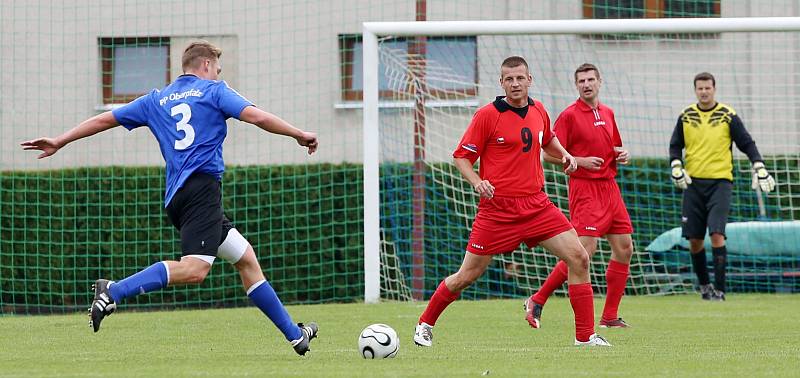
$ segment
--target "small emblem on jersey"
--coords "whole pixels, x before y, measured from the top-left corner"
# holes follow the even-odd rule
[[[603,120],[599,120],[594,122],[594,126],[597,127],[604,126],[606,124]]]
[[[593,226],[585,226],[585,229],[591,231],[597,231],[597,228]]]
[[[205,246],[205,241],[201,241],[201,248]]]
[[[476,153],[477,153],[477,146],[474,144],[465,144],[461,147],[471,152]]]
[[[480,250],[484,250],[485,249],[484,246],[476,244],[477,243],[472,243],[471,245],[472,247]]]
[[[681,222],[683,223],[687,223],[688,221],[688,217],[682,216],[681,218]]]
[[[503,144],[505,141],[503,137],[498,137],[497,139],[497,143],[499,144]]]

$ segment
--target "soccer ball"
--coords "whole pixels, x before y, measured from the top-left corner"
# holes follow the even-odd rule
[[[386,324],[372,324],[365,328],[361,333],[358,340],[359,350],[364,359],[375,359],[392,358],[396,356],[399,348],[399,341],[396,331]]]

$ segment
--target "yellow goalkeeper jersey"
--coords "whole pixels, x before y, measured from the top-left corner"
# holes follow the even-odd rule
[[[737,147],[748,156],[751,161],[763,161],[754,142],[733,108],[723,103],[718,103],[710,109],[701,109],[698,104],[692,104],[684,109],[678,119],[670,144],[670,160],[681,158],[681,150],[686,149],[684,158],[686,172],[693,178],[733,180],[732,172],[733,168],[732,143],[736,143]]]

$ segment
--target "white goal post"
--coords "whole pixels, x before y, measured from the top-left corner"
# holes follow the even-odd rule
[[[433,21],[411,22],[363,22],[363,153],[364,205],[364,244],[365,302],[374,303],[380,300],[380,247],[379,147],[379,51],[378,38],[389,36],[452,36],[475,35],[562,34],[606,34],[617,33],[660,34],[750,32],[800,31],[800,17],[757,17],[753,18],[706,18],[567,20],[513,20],[491,21]]]

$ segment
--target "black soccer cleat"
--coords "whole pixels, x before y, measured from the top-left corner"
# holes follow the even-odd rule
[[[707,284],[705,285],[700,285],[700,289],[701,297],[702,300],[713,300],[714,295],[715,291],[713,284]]]
[[[89,325],[93,328],[94,332],[98,332],[103,319],[114,312],[116,308],[116,303],[111,297],[108,288],[111,281],[103,279],[99,279],[92,285],[92,289],[94,292],[94,298],[90,308],[89,309]]]
[[[710,300],[713,301],[725,301],[725,294],[723,291],[719,290],[714,290]]]
[[[297,324],[301,331],[302,335],[300,339],[292,341],[291,344],[295,352],[299,355],[304,356],[306,352],[310,351],[310,341],[317,337],[318,330],[318,326],[315,322],[311,322],[306,325],[302,323]]]

